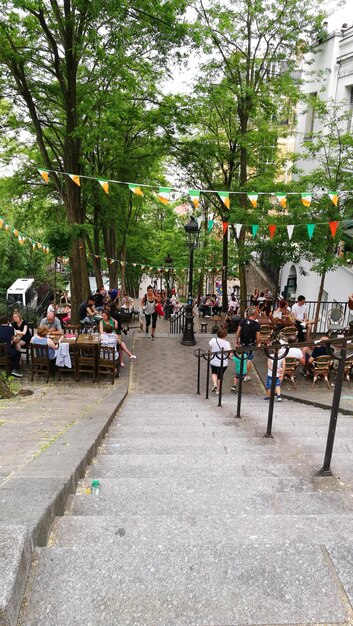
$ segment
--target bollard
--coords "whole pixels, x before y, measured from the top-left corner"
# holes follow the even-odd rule
[[[238,390],[237,409],[236,417],[241,419],[241,405],[242,395],[243,375],[243,367],[244,363],[245,355],[244,351],[242,351],[241,356],[239,384]]]
[[[208,349],[207,358],[207,365],[206,384],[206,394],[205,398],[208,399],[209,397],[209,388],[210,370],[210,358],[211,354],[209,350]]]
[[[222,407],[221,401],[222,399],[223,376],[223,372],[224,354],[224,350],[225,349],[221,348],[221,352],[220,359],[221,363],[220,364],[220,373],[219,382],[220,380],[219,386],[218,405],[216,406],[221,407]],[[218,352],[217,355],[218,357]]]
[[[201,351],[199,347],[194,353],[197,357],[198,358],[197,377],[197,395],[200,395],[200,382],[201,364]]]

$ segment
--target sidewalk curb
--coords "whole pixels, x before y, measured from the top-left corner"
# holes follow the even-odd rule
[[[124,402],[128,393],[128,380],[126,379],[124,386],[114,390],[88,413],[84,419],[75,424],[60,437],[48,448],[32,461],[0,490],[0,626],[16,626],[35,546],[45,546],[54,517],[62,515],[69,495],[75,491],[78,480],[84,476],[87,465],[91,463],[101,442],[117,412]]]

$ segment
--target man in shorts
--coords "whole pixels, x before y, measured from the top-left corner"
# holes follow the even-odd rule
[[[236,335],[235,342],[236,346],[240,345],[249,348],[256,346],[261,346],[260,325],[258,321],[257,322],[258,311],[256,307],[249,307],[247,313],[247,317],[241,320]],[[248,351],[247,364],[247,375],[244,377],[243,382],[247,382],[250,378],[249,374],[254,356],[254,352],[250,350]]]

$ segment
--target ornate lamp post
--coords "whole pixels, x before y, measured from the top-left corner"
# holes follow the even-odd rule
[[[172,266],[173,260],[170,256],[169,254],[164,258],[165,265],[168,269],[167,270],[167,279],[166,283],[167,291],[167,298],[165,308],[165,318],[166,320],[170,318],[170,273]]]
[[[193,286],[193,265],[194,249],[198,246],[199,232],[198,224],[195,218],[191,216],[190,220],[184,227],[186,233],[187,243],[190,251],[189,268],[189,276],[188,297],[187,304],[185,308],[185,322],[183,336],[181,343],[184,345],[196,345],[196,342],[194,334],[193,321],[193,300],[192,296]]]

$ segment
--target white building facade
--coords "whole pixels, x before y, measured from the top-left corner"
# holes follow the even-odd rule
[[[322,100],[343,104],[345,109],[352,114],[345,122],[346,126],[342,131],[353,133],[353,26],[343,25],[341,29],[328,35],[317,46],[315,54],[304,61],[302,68],[303,92],[314,100],[316,96]],[[317,300],[320,282],[320,275],[311,271],[310,263],[304,260],[298,264],[288,263],[282,268],[280,278],[280,290],[290,297],[295,298],[299,295],[303,295],[309,300]],[[324,295],[324,301],[331,302],[346,302],[349,294],[353,293],[353,270],[351,264],[328,273],[325,280]],[[311,133],[326,132],[320,126],[320,122],[315,116],[315,106],[302,105],[298,112],[295,152],[300,155],[303,151],[303,142],[310,140]],[[314,161],[300,160],[296,164],[306,174],[319,165]]]

